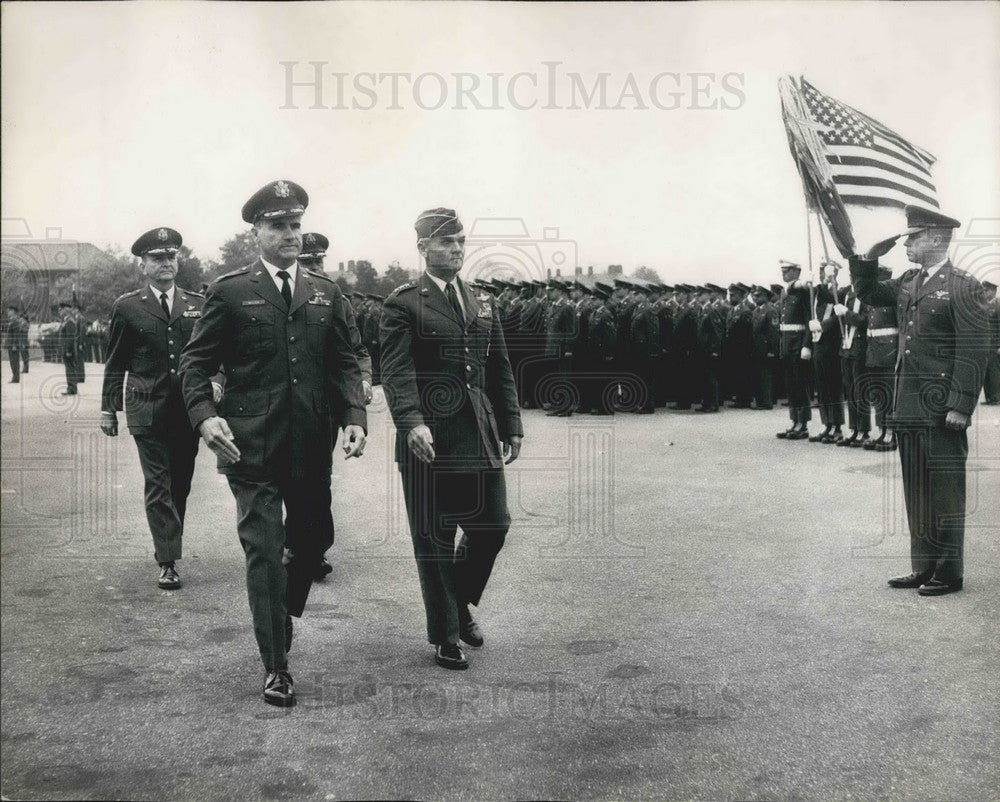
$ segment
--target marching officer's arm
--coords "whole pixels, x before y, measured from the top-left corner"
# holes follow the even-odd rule
[[[208,289],[201,317],[196,321],[191,338],[182,351],[179,368],[182,376],[182,392],[192,427],[201,434],[207,445],[216,453],[232,462],[239,461],[239,450],[233,441],[233,436],[226,420],[218,416],[212,379],[218,373],[223,360],[224,347],[231,347],[233,333],[225,302],[218,287],[214,283]]]
[[[101,428],[108,436],[115,436],[117,432],[117,413],[124,409],[123,397],[125,373],[130,367],[134,344],[132,335],[119,299],[112,308],[108,351],[106,359],[102,390],[101,413]]]
[[[409,312],[397,294],[393,293],[384,302],[380,322],[381,378],[388,406],[394,422],[400,434],[405,436],[415,428],[425,424],[416,377],[416,369],[412,354],[413,338],[413,328]]]
[[[989,309],[984,290],[979,281],[963,272],[955,271],[952,287],[951,312],[954,328],[955,347],[950,390],[946,406],[950,410],[970,417],[977,404],[984,380],[990,348]]]
[[[357,347],[362,348],[356,326],[351,323],[353,316],[348,314],[349,304],[345,302],[340,305],[340,313],[330,328],[330,357],[327,362],[327,386],[332,391],[331,404],[341,425],[345,430],[350,426],[360,426],[367,434],[367,419],[365,393],[362,383],[362,370],[357,357]],[[370,358],[368,362],[370,379]]]

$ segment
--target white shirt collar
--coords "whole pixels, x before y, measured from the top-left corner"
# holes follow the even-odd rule
[[[947,257],[931,267],[927,268],[927,277],[929,278],[933,276],[947,261]]]
[[[428,271],[425,270],[425,275],[427,276],[436,284],[443,294],[446,294],[445,288],[447,284],[451,283],[455,288],[459,304],[463,311],[463,313],[466,311],[463,297],[457,279],[457,275],[451,282],[447,282],[435,276]]]
[[[281,270],[285,270],[289,275],[289,285],[293,293],[297,276],[298,263],[288,268],[281,268],[270,263],[261,256],[261,261],[270,275],[276,286],[280,291],[282,284],[282,280],[276,274]]]
[[[149,288],[155,299],[159,302],[162,294],[166,293],[168,306],[172,311],[173,307],[174,297],[176,285],[172,285],[168,290],[164,291],[157,289],[150,283]]]

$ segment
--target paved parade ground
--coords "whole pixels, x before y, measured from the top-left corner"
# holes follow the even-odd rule
[[[271,709],[260,699],[263,675],[251,627],[232,495],[203,445],[189,502],[179,592],[160,592],[144,514],[137,451],[125,428],[114,441],[98,432],[101,367],[90,364],[80,397],[64,399],[62,366],[34,362],[20,385],[2,384],[2,796],[8,799],[374,799],[994,799],[1000,796],[1000,544],[1000,407],[979,407],[970,434],[965,590],[936,599],[886,587],[886,578],[910,570],[897,455],[775,439],[788,422],[785,410],[554,418],[526,411],[524,450],[507,475],[513,524],[479,613],[487,645],[469,651],[470,671],[453,673],[434,666],[391,448],[393,430],[379,389],[369,412],[369,444],[363,460],[335,460],[333,573],[313,590],[289,657],[299,703],[292,711]]]

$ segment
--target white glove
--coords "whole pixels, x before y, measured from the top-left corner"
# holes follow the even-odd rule
[[[834,307],[834,311],[836,315],[841,317],[845,315],[848,310],[846,306],[842,304],[836,304]]]
[[[809,327],[810,331],[815,332],[820,332],[822,329],[822,325],[820,321],[815,319],[809,320]]]
[[[800,354],[800,358],[803,360],[807,360],[811,359],[811,349],[807,347],[802,347]]]

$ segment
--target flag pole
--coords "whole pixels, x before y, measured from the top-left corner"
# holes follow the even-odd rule
[[[810,281],[809,285],[810,307],[812,320],[818,320],[817,307],[816,286],[812,252],[811,247],[811,210],[808,196],[806,196],[807,249],[808,259],[809,275]],[[816,332],[812,332],[811,338],[813,343],[817,342],[819,338]]]

